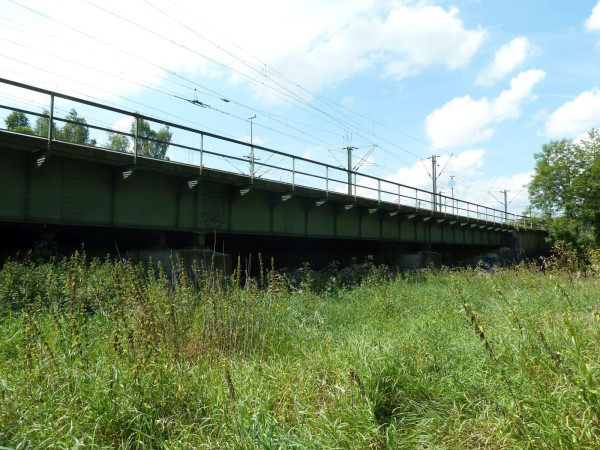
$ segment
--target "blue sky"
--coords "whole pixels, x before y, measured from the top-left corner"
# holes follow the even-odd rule
[[[600,126],[600,2],[460,0],[455,1],[289,0],[221,1],[217,2],[138,0],[127,1],[97,0],[46,1],[0,0],[0,77],[114,105],[246,141],[250,138],[249,116],[256,114],[253,124],[254,143],[336,165],[345,165],[345,146],[356,146],[354,164],[368,154],[360,172],[430,190],[430,155],[440,155],[438,189],[449,195],[452,176],[455,197],[501,208],[502,190],[508,190],[509,210],[519,214],[528,204],[526,187],[535,163],[534,153],[552,139],[582,138],[589,129]],[[0,99],[6,104],[29,104],[41,110],[46,100],[0,86]],[[127,119],[103,117],[104,122],[127,130]],[[177,97],[200,101],[210,107],[201,108]]]

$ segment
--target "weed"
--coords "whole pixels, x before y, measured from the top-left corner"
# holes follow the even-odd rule
[[[598,278],[593,266],[597,253],[589,252],[590,267],[572,263],[573,256],[559,254],[545,273],[530,265],[490,270],[424,270],[398,275],[368,259],[342,268],[336,261],[321,272],[307,266],[285,273],[259,259],[259,275],[253,279],[239,261],[231,277],[198,264],[186,267],[176,258],[158,269],[124,260],[87,260],[82,251],[68,258],[46,262],[8,260],[0,271],[0,446],[7,447],[234,447],[299,448],[503,447],[596,448],[600,441]]]

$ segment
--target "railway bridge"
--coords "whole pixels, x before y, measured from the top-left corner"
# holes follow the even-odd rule
[[[375,247],[381,252],[432,250],[446,254],[485,251],[506,246],[520,255],[534,256],[543,251],[546,232],[535,227],[529,218],[441,195],[279,151],[120,109],[7,80],[0,81],[18,91],[31,92],[46,99],[45,107],[26,108],[13,101],[0,105],[8,113],[13,111],[46,124],[47,135],[35,135],[34,129],[0,130],[0,222],[4,248],[24,230],[34,234],[50,228],[67,240],[85,240],[86,244],[115,242],[124,247],[215,247],[226,252],[271,250],[285,260],[296,254],[299,258],[315,252],[334,253],[343,249],[357,248],[362,252]],[[56,128],[67,125],[83,127],[98,138],[80,143],[56,135]],[[168,142],[160,142],[156,136],[136,133],[141,123],[169,128],[171,135]],[[120,151],[98,143],[112,136],[122,138],[128,145]],[[127,117],[136,125],[130,129],[115,129],[105,125]],[[167,152],[160,158],[150,157],[145,150],[149,145],[163,145]],[[69,103],[85,113],[86,123],[66,114]]]

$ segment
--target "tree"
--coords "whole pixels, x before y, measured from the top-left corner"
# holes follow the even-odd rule
[[[532,207],[540,213],[541,217],[549,227],[550,235],[555,241],[570,244],[579,247],[593,242],[600,243],[600,135],[596,129],[588,133],[587,138],[579,142],[568,140],[552,141],[542,147],[542,152],[535,154],[536,164],[534,176],[528,187]]]
[[[49,118],[47,117],[41,116],[36,119],[35,127],[33,129],[33,134],[44,137],[48,138],[49,126]],[[58,128],[55,122],[53,120],[53,138],[56,137]],[[43,113],[45,116],[49,116],[49,111],[44,108]]]
[[[29,120],[25,114],[21,112],[17,111],[12,111],[5,119],[5,124],[7,130],[25,134],[34,134],[34,132],[31,128]]]
[[[89,132],[85,118],[79,117],[75,109],[71,109],[65,118],[68,120],[62,128],[56,130],[56,137],[61,140],[84,145],[90,145],[94,146],[96,143],[96,139],[90,139]]]
[[[126,136],[118,133],[111,132],[109,135],[109,140],[105,147],[109,149],[121,152],[126,152],[129,147],[129,141]]]
[[[146,156],[159,159],[166,159],[166,153],[170,144],[172,136],[168,126],[163,127],[160,131],[157,132],[151,129],[150,124],[146,121],[142,119],[138,119],[137,142],[138,155]],[[135,135],[136,131],[136,120],[134,120],[131,127],[131,134]]]

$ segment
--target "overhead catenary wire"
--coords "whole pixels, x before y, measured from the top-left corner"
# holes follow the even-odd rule
[[[214,59],[195,50],[191,49],[187,46],[165,36],[159,33],[111,11],[88,0],[84,0],[89,4],[125,21],[171,43],[204,58],[213,63],[255,83],[264,86],[269,89],[280,93],[282,92],[270,86],[260,83],[260,81],[242,72],[217,61]],[[327,117],[337,122],[345,127],[351,127],[352,125],[335,117],[328,113],[318,108],[277,82],[276,84],[280,87],[285,90],[285,94],[289,95],[294,99],[307,106],[315,109]],[[396,145],[390,141],[384,139],[384,141],[392,145]],[[256,73],[257,69],[251,67]],[[398,147],[402,150],[409,152],[405,149]],[[160,11],[160,9],[152,5],[156,9]],[[171,16],[163,12],[167,17]],[[366,134],[371,134],[368,130]],[[365,133],[364,129],[360,132]],[[301,86],[296,84],[297,88]],[[415,153],[413,156],[418,157]]]
[[[63,23],[38,12],[11,0],[16,4],[30,10],[66,27],[72,30],[80,33],[112,48],[114,48],[126,54],[151,65],[164,71],[169,74],[174,75],[181,79],[187,81],[192,84],[196,85],[198,84],[172,72],[168,71],[165,69],[140,57],[120,48],[116,48],[110,44],[104,41]],[[222,99],[224,98],[223,94],[218,93],[215,91],[207,90],[215,97]],[[249,109],[255,109],[237,102],[236,103]],[[264,114],[273,117],[273,113],[264,112]],[[307,141],[312,145],[318,145],[313,142]],[[191,86],[186,86],[176,83],[187,88]],[[172,80],[168,79],[166,81],[172,82]],[[205,88],[203,86],[199,85],[201,88]],[[244,118],[237,117],[241,120]],[[281,120],[278,122],[283,123]],[[288,127],[293,128],[288,125]],[[293,135],[287,134],[289,136]],[[270,129],[274,130],[273,128]]]
[[[99,42],[112,48],[115,47],[98,38],[62,22],[52,18],[40,12],[19,3],[14,0],[9,0],[13,3],[26,9],[31,11],[59,24],[84,35]],[[150,62],[146,61],[134,54],[122,49],[118,48],[116,49],[130,56],[143,61],[170,74],[182,79],[193,84],[197,84],[187,79],[179,75],[160,66]],[[300,99],[301,102],[306,104],[306,100]],[[298,96],[291,96],[297,100],[298,100]],[[347,127],[350,124],[342,124],[342,125]],[[341,121],[336,120],[339,125]],[[132,21],[122,18],[132,23]],[[327,113],[326,116],[331,117]],[[307,104],[311,107],[313,105]],[[93,3],[87,2],[93,5]],[[97,7],[99,5],[94,5]],[[109,11],[109,13],[114,14]]]
[[[389,130],[397,133],[429,146],[430,144],[406,133],[404,133],[378,121],[372,119],[343,105],[333,101],[313,91],[311,91],[294,82],[280,72],[269,66],[241,47],[232,42],[236,47],[253,58],[264,67],[264,74],[268,78],[267,69],[272,73],[287,82],[329,105],[334,105],[334,107],[343,109],[353,114],[377,124]],[[248,62],[240,58],[200,33],[197,30],[189,29],[195,34],[215,46],[235,59],[246,65],[250,66]],[[167,0],[173,5],[185,11],[187,15],[193,16],[189,11],[176,4],[170,0]],[[147,0],[143,1],[164,14],[167,14]],[[195,20],[201,22],[195,15]],[[180,21],[176,21],[181,25],[183,25]],[[205,27],[210,25],[203,23]],[[414,153],[413,156],[418,157]],[[227,39],[225,35],[223,37]]]
[[[171,42],[175,45],[178,45],[203,57],[206,56],[192,50],[173,40],[163,36],[156,32],[134,22],[87,0],[87,3],[130,23]],[[113,46],[98,38],[77,29],[26,6],[19,3],[14,0],[9,0],[13,3],[60,24],[106,45]],[[304,100],[287,89],[287,95],[291,95],[291,98],[311,107],[322,113],[327,117],[332,119],[340,125],[346,128],[352,128],[353,124],[342,121],[319,109]],[[191,83],[195,83],[175,73],[150,62],[153,66],[165,71],[167,73],[183,79]],[[401,150],[409,153],[418,158],[417,155],[387,140],[383,140],[387,143]],[[214,61],[222,67],[244,76],[241,72],[232,69],[225,65]],[[119,48],[117,49],[137,59],[141,59],[136,55]],[[325,98],[315,93],[311,93],[319,98],[323,99]],[[296,83],[292,83],[297,87],[307,91]],[[331,104],[332,102],[328,100],[326,101]],[[211,61],[212,59],[207,57]]]
[[[353,115],[367,119],[367,117],[350,109],[336,103],[324,97],[319,94],[308,90],[281,74],[271,67],[264,64],[259,68],[258,65],[239,57],[222,46],[208,38],[196,32],[195,35],[200,38],[200,36],[221,50],[227,53],[232,57],[258,75],[262,75],[264,79],[276,79],[281,81],[280,85],[281,89],[274,89],[270,86],[271,91],[280,98],[290,99],[301,106],[311,109],[321,116],[328,124],[330,120],[341,128],[353,130],[355,134],[359,139],[363,139],[373,145],[378,145],[378,152],[381,151],[403,164],[406,164],[405,160],[401,159],[396,151],[389,151],[384,146],[373,143],[373,139],[377,142],[386,144],[390,147],[401,150],[405,154],[421,159],[417,154],[400,146],[396,142],[392,142],[388,139],[375,133],[374,127],[369,129],[363,124],[358,123],[353,117]],[[225,99],[245,108],[256,110],[256,108],[246,105],[236,101],[234,96],[217,92],[184,77],[172,71],[146,60],[143,58],[136,58],[167,75],[166,77],[161,77],[161,79],[168,83],[175,83],[188,90],[197,89],[202,91],[204,95],[210,95],[212,98]],[[303,97],[293,92],[287,87],[282,87],[286,83],[313,97],[328,107],[335,111],[338,116],[315,106],[311,104]],[[314,135],[312,139],[301,138],[291,133],[281,133],[286,137],[315,146],[319,150],[324,150],[322,143],[326,147],[332,146],[330,142],[321,139],[317,143]],[[298,128],[294,129],[289,126],[289,122],[292,121],[289,117],[278,116],[267,112],[264,116],[267,116],[275,122],[282,124],[297,133],[305,133],[305,135],[311,135]],[[397,130],[382,123],[370,120],[371,124],[377,124],[393,132],[396,132],[418,141],[419,139]],[[176,95],[180,92],[165,87],[164,92],[157,92],[163,95]],[[143,1],[154,10],[163,15],[164,11],[149,1],[145,0]],[[226,114],[235,119],[244,120],[242,116],[231,113],[227,111],[218,111],[223,114]],[[262,124],[257,124],[258,126],[278,133],[282,131]],[[173,45],[181,46],[182,44],[166,36],[161,37],[167,39]],[[36,11],[15,1],[11,0],[13,3],[35,12]],[[104,44],[119,51],[127,51],[107,43]],[[225,70],[234,72],[237,69],[226,66],[221,66]],[[335,133],[320,127],[319,131],[328,132],[335,136]],[[251,77],[255,85],[261,81],[256,77]],[[134,58],[138,55],[128,51],[129,56]],[[302,127],[311,125],[295,121]],[[390,170],[387,168],[377,167],[378,170]],[[102,7],[92,2],[87,2],[90,4],[102,8]],[[183,81],[179,84],[173,77]],[[176,115],[168,113],[170,116],[180,118]],[[59,21],[56,21],[62,25],[69,26]],[[181,118],[187,122],[192,122],[185,118]],[[82,31],[71,27],[75,31],[80,32]],[[88,37],[94,39],[95,37],[88,34]],[[195,50],[187,48],[186,52]],[[149,107],[154,110],[161,111],[156,108]],[[131,21],[133,25],[140,26],[132,21]],[[186,98],[185,93],[180,98]],[[57,20],[45,16],[50,20]],[[174,16],[173,20],[178,20]],[[253,58],[260,62],[258,58]],[[224,134],[228,133],[217,131]],[[187,31],[193,32],[192,29]],[[132,82],[131,79],[126,81]],[[427,143],[420,141],[424,144]],[[345,112],[339,111],[344,110]],[[124,100],[129,101],[129,99]],[[308,109],[303,110],[308,111]]]
[[[167,95],[187,101],[198,106],[200,106],[243,120],[241,117],[232,115],[232,114],[198,101],[190,100],[177,95],[174,91],[170,91],[142,83],[130,80],[118,75],[92,67],[52,53],[44,52],[47,55],[72,64],[115,78],[149,89],[162,94]],[[1,38],[11,43],[35,51],[41,51],[35,48],[7,39]],[[270,127],[264,127],[271,130],[299,140],[302,140],[295,136],[277,129]],[[67,78],[60,74],[51,72],[46,69],[37,66],[29,65],[34,67],[60,77]],[[303,139],[303,141],[312,145],[320,145],[313,141]],[[28,64],[15,59],[1,55],[0,56],[8,58],[23,64]],[[102,90],[109,94],[114,95],[111,91]],[[328,145],[327,141],[319,140],[326,145]],[[296,129],[299,133],[304,133],[302,130]],[[70,81],[78,81],[71,78]],[[88,84],[89,87],[96,88]]]

